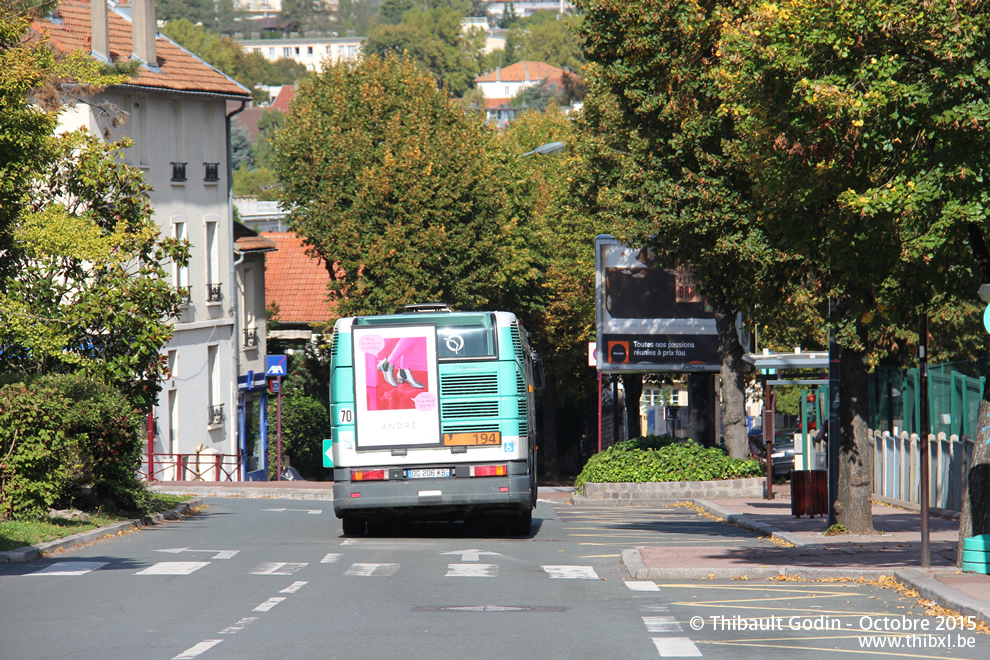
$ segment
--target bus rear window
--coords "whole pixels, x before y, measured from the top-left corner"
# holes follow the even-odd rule
[[[356,317],[355,325],[414,325],[420,322],[436,325],[439,360],[474,359],[493,358],[497,356],[494,314],[488,313],[466,312],[445,312],[443,313],[425,313],[362,317]]]

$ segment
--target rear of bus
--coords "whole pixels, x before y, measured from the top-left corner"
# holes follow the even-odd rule
[[[485,518],[507,521],[510,533],[528,534],[536,498],[536,461],[533,370],[540,368],[523,329],[513,314],[504,312],[452,312],[432,311],[339,319],[334,330],[331,367],[332,449],[334,464],[334,508],[347,534],[362,534],[367,523],[378,525],[391,519],[450,520]]]

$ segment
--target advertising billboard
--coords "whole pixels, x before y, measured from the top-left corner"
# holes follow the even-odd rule
[[[628,247],[607,234],[596,237],[596,266],[597,366],[602,372],[630,372],[683,371],[716,372],[721,368],[718,353],[718,333],[713,311],[698,294],[689,266],[663,267],[650,249]]]
[[[435,325],[353,327],[353,335],[356,424],[356,441],[358,449],[438,445],[441,441],[438,396],[439,384],[437,364],[437,334]]]

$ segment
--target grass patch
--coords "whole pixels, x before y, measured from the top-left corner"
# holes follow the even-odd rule
[[[173,509],[181,502],[191,499],[188,495],[155,494],[149,501],[148,506],[142,511],[123,511],[115,513],[97,513],[89,512],[90,521],[68,520],[46,517],[29,520],[12,520],[0,523],[0,551],[4,551],[56,540],[76,534],[94,530],[111,524]]]

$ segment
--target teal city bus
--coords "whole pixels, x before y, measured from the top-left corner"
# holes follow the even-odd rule
[[[529,343],[527,333],[514,314],[506,312],[453,312],[443,305],[408,305],[401,314],[341,318],[335,325],[332,342],[330,390],[334,479],[334,509],[347,535],[355,535],[387,525],[389,520],[481,520],[505,526],[509,534],[528,535],[537,498],[534,388],[542,387],[542,364]]]

